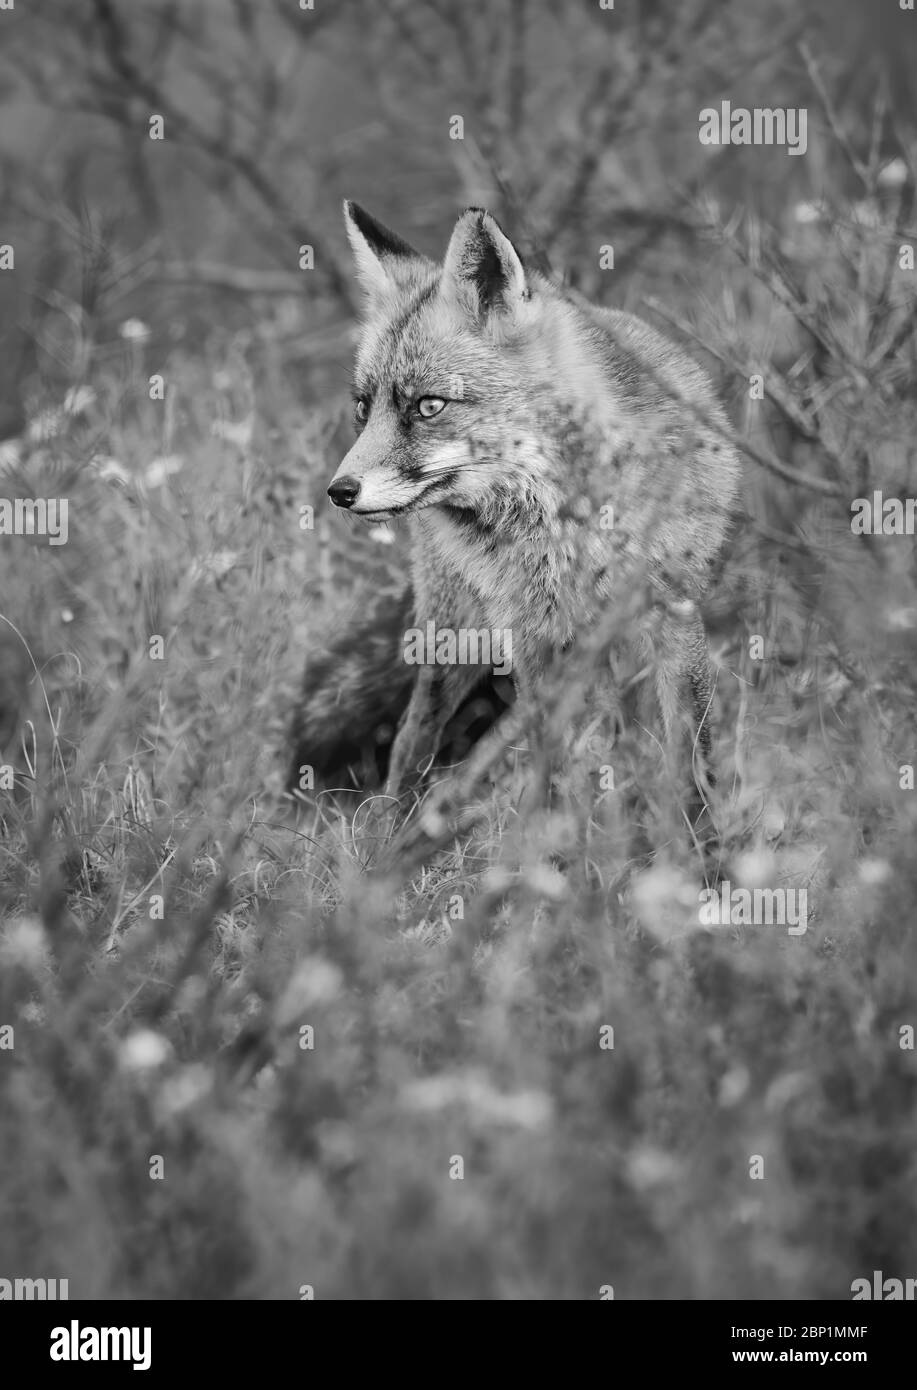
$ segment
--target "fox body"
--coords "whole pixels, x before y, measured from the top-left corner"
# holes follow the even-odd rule
[[[328,487],[333,503],[372,523],[405,516],[411,529],[413,621],[447,631],[479,629],[512,634],[512,676],[519,699],[532,702],[545,663],[608,610],[632,580],[645,574],[663,614],[652,663],[666,735],[674,739],[686,713],[696,741],[706,750],[711,685],[705,636],[698,609],[728,529],[740,469],[725,414],[706,375],[688,355],[638,318],[582,302],[528,269],[491,214],[468,208],[457,221],[442,265],[426,259],[353,203],[346,203],[345,221],[367,303],[354,377],[356,441]],[[447,661],[411,667],[393,650],[383,718],[410,692],[392,749],[386,792],[395,797],[437,751],[447,723],[481,677],[480,667]],[[298,757],[315,765],[327,681],[346,648],[346,633],[338,656],[329,651],[311,678],[297,720]],[[339,721],[355,698],[340,689]]]

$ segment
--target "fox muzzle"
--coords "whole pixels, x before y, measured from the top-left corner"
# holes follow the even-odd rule
[[[359,496],[361,484],[356,478],[348,476],[333,479],[328,489],[328,495],[336,506],[344,508],[351,508]]]

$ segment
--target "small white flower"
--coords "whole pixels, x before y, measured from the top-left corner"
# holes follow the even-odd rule
[[[889,188],[897,188],[904,184],[908,177],[908,167],[903,158],[897,157],[884,166],[878,174],[878,183],[880,187]]]
[[[744,1065],[738,1064],[724,1073],[720,1080],[718,1091],[718,1102],[721,1107],[729,1108],[739,1103],[747,1092],[751,1081],[750,1073]]]
[[[796,204],[794,210],[794,220],[801,224],[811,224],[820,221],[824,215],[824,206],[821,202],[804,200]]]
[[[45,962],[47,951],[44,929],[39,919],[32,917],[22,917],[10,923],[2,939],[2,955],[7,962],[21,965],[29,969],[37,969]]]
[[[877,858],[866,858],[858,865],[858,877],[865,886],[878,886],[888,881],[892,874],[892,867],[887,861]]]
[[[142,476],[144,484],[150,488],[156,488],[162,486],[170,476],[180,471],[184,465],[184,459],[177,455],[160,456],[150,462]]]
[[[652,1145],[641,1145],[630,1154],[627,1163],[628,1178],[638,1191],[647,1191],[653,1188],[670,1186],[677,1182],[681,1174],[681,1166],[672,1155]]]
[[[528,887],[535,893],[550,900],[559,901],[563,900],[567,894],[567,884],[563,875],[551,866],[541,863],[537,863],[528,869],[526,877]]]
[[[631,889],[632,910],[642,926],[660,940],[665,941],[690,930],[697,930],[698,923],[697,914],[698,892],[694,884],[672,866],[660,862],[634,877]]]
[[[134,317],[126,320],[120,325],[119,334],[123,340],[134,342],[144,342],[150,337],[150,327],[139,319]]]
[[[168,1119],[199,1104],[206,1098],[212,1087],[212,1076],[203,1064],[192,1064],[185,1067],[177,1074],[166,1079],[163,1083],[156,1099],[158,1116],[162,1120]]]
[[[171,1054],[171,1045],[163,1036],[148,1029],[136,1031],[125,1039],[122,1045],[120,1058],[122,1066],[128,1071],[141,1071],[154,1069],[164,1064]]]
[[[341,973],[337,966],[321,957],[312,956],[301,963],[292,976],[277,1007],[277,1021],[282,1026],[292,1023],[303,1016],[310,1008],[330,1002],[339,993],[342,983]]]
[[[753,849],[740,854],[735,861],[733,879],[740,886],[751,889],[768,887],[777,877],[778,869],[776,856],[766,849]]]
[[[885,616],[887,628],[892,631],[902,631],[917,627],[917,608],[903,606],[888,610]]]

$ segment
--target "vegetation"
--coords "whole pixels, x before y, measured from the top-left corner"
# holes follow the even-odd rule
[[[69,1278],[71,1297],[319,1298],[595,1298],[610,1284],[617,1298],[848,1298],[855,1277],[917,1275],[915,821],[917,585],[912,536],[853,534],[854,499],[915,496],[915,339],[917,143],[908,93],[916,18],[889,5],[864,40],[856,5],[730,4],[660,0],[637,7],[527,3],[315,6],[74,0],[1,12],[3,242],[15,245],[15,271],[4,273],[2,496],[69,498],[69,540],[0,535],[0,763],[16,767],[15,787],[0,791],[0,1275]],[[650,809],[668,804],[653,745],[627,746],[616,792],[599,789],[602,750],[584,746],[549,815],[519,801],[531,756],[513,749],[476,791],[477,821],[434,853],[377,863],[365,803],[322,794],[296,820],[278,795],[289,714],[310,644],[404,571],[404,538],[329,514],[323,493],[346,445],[354,296],[338,211],[352,195],[435,255],[462,204],[489,205],[526,250],[589,296],[636,310],[686,340],[720,379],[746,453],[745,507],[708,612],[718,670],[719,785],[712,805],[727,880],[807,889],[809,929],[699,925],[704,866],[684,835],[652,829],[650,851],[616,798],[635,786]],[[730,95],[744,104],[808,108],[808,150],[701,147],[696,113]],[[165,140],[149,140],[151,114],[163,116]]]

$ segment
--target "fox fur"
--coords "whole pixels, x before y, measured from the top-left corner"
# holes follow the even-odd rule
[[[512,632],[516,699],[534,703],[544,666],[645,578],[662,617],[654,639],[639,637],[652,661],[664,733],[670,746],[687,736],[709,761],[712,684],[706,637],[699,610],[727,535],[740,475],[727,417],[707,376],[683,350],[633,315],[591,305],[529,269],[492,214],[472,207],[459,216],[441,264],[430,261],[350,201],[344,219],[367,305],[354,371],[356,441],[330,483],[333,502],[371,523],[405,517],[411,533],[413,623]],[[385,792],[395,798],[422,773],[441,746],[446,726],[482,679],[480,666],[452,664],[405,665],[402,648],[381,650],[371,634],[344,632],[307,671],[306,689],[294,723],[297,763],[328,771],[381,725],[396,726]]]

